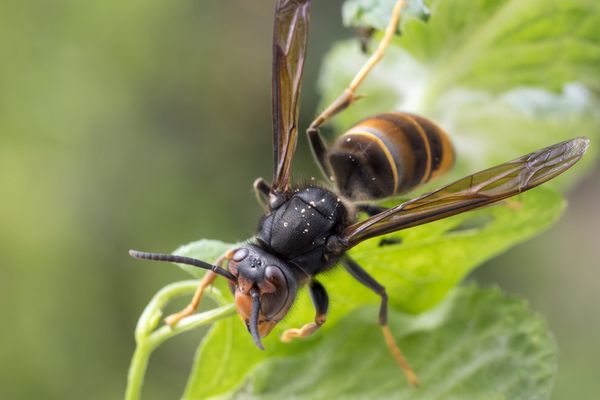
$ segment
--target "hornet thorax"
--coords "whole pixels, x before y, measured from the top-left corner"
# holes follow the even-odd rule
[[[330,236],[339,234],[348,224],[349,216],[348,209],[337,195],[326,189],[316,186],[310,186],[294,190],[279,207],[269,212],[261,221],[257,238],[260,244],[271,250],[283,259],[295,265],[311,276],[330,266],[335,260],[331,258],[326,249],[326,243]]]

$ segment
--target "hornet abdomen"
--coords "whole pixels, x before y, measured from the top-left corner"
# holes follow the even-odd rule
[[[329,159],[336,185],[343,195],[353,200],[362,200],[379,199],[408,192],[446,172],[454,163],[454,151],[447,134],[433,122],[417,115],[407,113],[395,112],[377,115],[363,120],[337,139],[330,150]]]

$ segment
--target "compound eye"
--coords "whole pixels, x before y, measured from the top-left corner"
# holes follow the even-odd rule
[[[267,266],[265,270],[265,278],[274,285],[278,288],[285,286],[287,289],[287,281],[284,274],[279,267],[275,266]]]
[[[275,289],[266,293],[261,296],[261,310],[263,315],[268,319],[275,317],[286,305],[287,303],[289,293],[288,284],[284,274],[278,266],[267,266],[265,270],[265,275],[266,281]]]

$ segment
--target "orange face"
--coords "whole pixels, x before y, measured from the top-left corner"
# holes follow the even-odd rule
[[[240,291],[236,291],[235,296],[235,303],[239,314],[242,319],[248,328],[250,325],[250,321],[252,309],[252,297],[248,294],[244,294]],[[258,321],[258,332],[261,338],[267,336],[276,325],[280,321],[266,319],[264,315],[260,311]]]

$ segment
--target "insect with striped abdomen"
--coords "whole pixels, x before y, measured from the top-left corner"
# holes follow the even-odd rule
[[[328,153],[326,159],[319,158],[320,166],[326,176],[331,177],[342,195],[353,200],[374,200],[409,192],[420,185],[428,182],[449,170],[454,161],[454,151],[448,136],[441,128],[431,121],[413,114],[397,112],[382,114],[365,119],[337,138]]]
[[[377,210],[368,219],[358,220],[357,210],[366,208],[358,202],[382,198],[408,191],[444,172],[451,166],[455,154],[445,133],[432,122],[422,117],[404,113],[383,114],[364,120],[342,136],[329,148],[320,135],[319,127],[357,100],[356,89],[381,58],[396,30],[404,0],[397,1],[389,25],[378,47],[344,92],[311,123],[307,132],[315,158],[328,179],[328,185],[294,186],[291,181],[291,170],[298,134],[298,103],[308,36],[310,0],[277,0],[273,44],[273,98],[274,172],[271,184],[260,178],[254,184],[258,196],[267,206],[255,240],[227,252],[213,265],[200,260],[172,255],[130,251],[133,257],[193,265],[208,270],[189,305],[166,319],[167,325],[176,326],[179,321],[195,312],[206,288],[219,276],[228,280],[238,312],[257,346],[262,349],[262,339],[285,317],[302,286],[307,286],[315,308],[315,320],[297,329],[290,329],[281,334],[284,341],[313,334],[325,323],[329,304],[327,292],[317,278],[322,273],[340,264],[358,281],[380,296],[379,322],[387,345],[412,385],[417,385],[418,379],[401,353],[387,325],[387,294],[385,288],[349,257],[347,251],[365,240],[495,203],[539,185],[567,170],[582,157],[588,146],[588,138],[577,138],[550,146],[516,159],[466,177],[439,189],[386,210]]]

